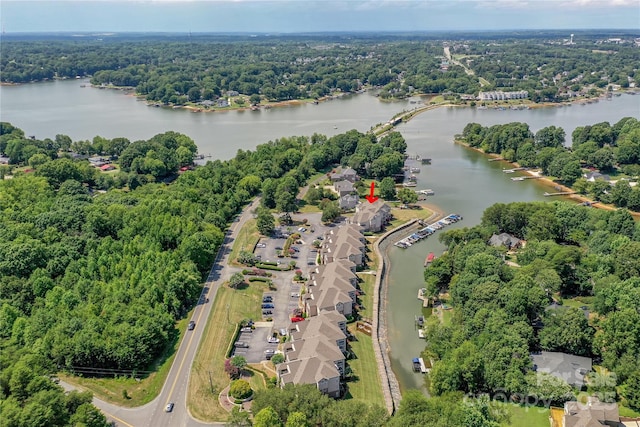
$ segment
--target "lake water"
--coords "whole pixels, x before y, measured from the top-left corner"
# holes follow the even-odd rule
[[[252,149],[257,145],[283,136],[320,134],[332,135],[354,129],[364,132],[376,124],[386,122],[395,114],[417,106],[409,101],[382,102],[370,93],[337,99],[315,105],[311,104],[257,111],[202,113],[149,107],[135,98],[118,91],[81,87],[82,81],[58,81],[28,85],[0,87],[0,120],[9,122],[38,138],[54,137],[58,133],[67,134],[73,139],[92,139],[96,134],[109,138],[123,136],[132,140],[149,138],[158,133],[173,130],[189,135],[197,143],[200,153],[223,159],[233,158],[238,149]],[[610,100],[581,106],[524,110],[481,110],[470,108],[440,108],[423,113],[398,127],[408,143],[408,152],[434,159],[431,165],[421,167],[417,189],[432,188],[436,194],[428,200],[446,212],[462,214],[465,219],[452,227],[472,226],[479,223],[483,210],[496,202],[543,200],[544,189],[535,179],[516,183],[509,179],[512,175],[502,173],[505,163],[487,161],[485,156],[452,143],[454,135],[460,133],[468,122],[477,122],[485,126],[520,121],[528,123],[533,132],[550,125],[564,127],[569,143],[575,127],[609,121],[611,125],[627,115],[640,119],[640,96],[625,95]],[[389,251],[391,262],[388,297],[388,320],[392,365],[403,389],[423,387],[423,377],[412,372],[410,360],[421,352],[426,343],[418,338],[414,326],[414,316],[420,313],[420,302],[416,299],[417,289],[423,286],[423,263],[427,252],[441,253],[445,247],[438,243],[436,235],[405,250],[393,247]]]

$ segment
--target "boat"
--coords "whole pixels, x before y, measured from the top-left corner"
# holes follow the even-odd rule
[[[420,168],[416,167],[411,167],[410,170],[411,173],[418,173],[420,172]]]
[[[405,187],[415,187],[417,186],[417,182],[413,182],[411,181],[409,182],[405,182],[402,184],[404,188]]]
[[[510,179],[513,181],[524,181],[525,178],[523,177],[514,177]]]
[[[416,316],[416,323],[419,328],[422,328],[424,325],[424,316]]]
[[[421,190],[417,190],[416,193],[420,195],[430,196],[435,195],[435,192],[431,189],[425,189]]]
[[[421,367],[420,363],[419,358],[413,358],[412,362],[413,366],[413,371],[416,372],[421,372]]]
[[[423,329],[419,329],[418,332],[418,338],[423,339],[425,339],[425,334]]]
[[[435,256],[433,252],[430,252],[427,256],[424,263],[424,266],[427,267],[432,263],[435,258]]]

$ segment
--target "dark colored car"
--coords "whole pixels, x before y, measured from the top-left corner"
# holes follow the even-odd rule
[[[273,300],[274,299],[270,296],[264,296],[263,299],[263,303],[271,303]]]
[[[188,330],[194,330],[194,329],[196,325],[195,320],[194,322],[193,320],[189,322],[188,326]]]
[[[261,309],[271,309],[275,308],[274,304],[268,303],[264,304],[263,303]]]

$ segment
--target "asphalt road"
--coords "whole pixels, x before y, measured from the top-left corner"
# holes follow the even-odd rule
[[[191,331],[187,330],[181,342],[166,380],[158,397],[147,404],[136,408],[123,408],[94,398],[93,402],[116,426],[127,427],[191,427],[219,425],[223,427],[224,423],[206,423],[193,419],[187,410],[187,396],[189,377],[196,352],[204,331],[204,327],[209,317],[218,288],[229,279],[232,273],[228,265],[229,258],[233,242],[245,222],[253,217],[252,211],[258,206],[260,199],[256,198],[243,212],[237,221],[233,222],[217,255],[191,319],[196,322],[196,328]],[[174,403],[173,411],[166,413],[165,408],[170,401]],[[74,389],[71,385],[61,382],[62,386],[68,390]]]

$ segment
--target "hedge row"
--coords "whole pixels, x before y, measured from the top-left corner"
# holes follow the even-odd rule
[[[281,271],[287,271],[291,269],[288,266],[282,267],[271,265],[260,264],[255,266],[268,270]]]
[[[247,281],[252,282],[270,282],[271,280],[271,279],[264,277],[251,277],[247,279],[249,280]]]

